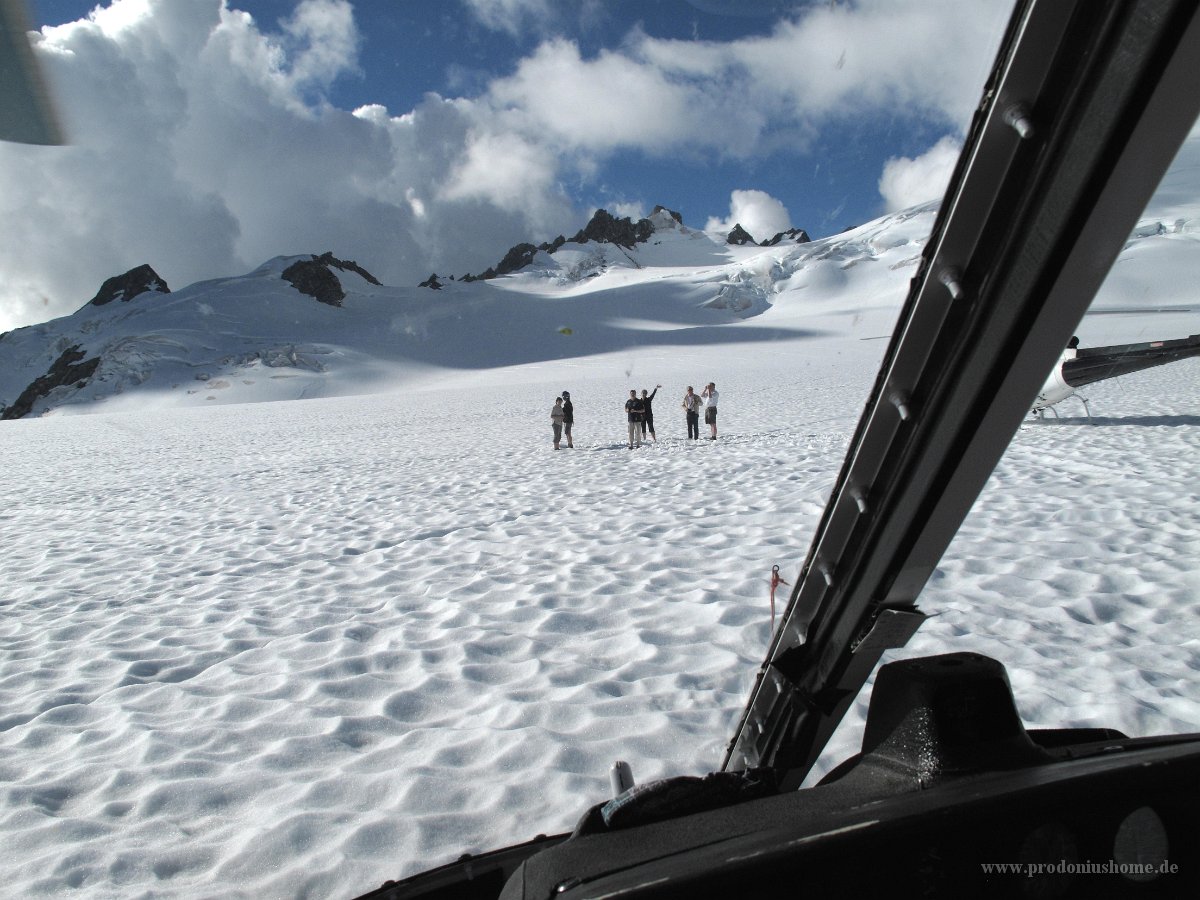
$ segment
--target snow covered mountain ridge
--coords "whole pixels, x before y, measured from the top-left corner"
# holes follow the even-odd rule
[[[332,254],[277,257],[242,276],[204,281],[173,292],[149,263],[107,280],[97,295],[74,314],[0,335],[0,417],[11,419],[60,412],[97,412],[143,405],[195,405],[357,394],[386,390],[432,367],[469,369],[604,352],[653,341],[657,332],[685,330],[697,338],[706,328],[737,323],[765,312],[811,252],[799,254],[807,235],[797,230],[773,237],[765,247],[685,227],[679,214],[658,206],[650,217],[635,223],[600,210],[576,235],[539,246],[520,244],[485,274],[441,281],[435,275],[421,287],[385,286],[358,264]]]
[[[512,247],[500,262],[479,275],[465,275],[463,281],[485,280],[514,272],[534,263],[539,253],[550,255],[555,253],[566,244],[582,245],[590,242],[614,244],[631,251],[636,245],[648,242],[653,235],[676,230],[686,230],[681,214],[659,205],[655,207],[650,217],[641,219],[635,224],[629,217],[617,218],[604,209],[598,209],[586,226],[569,239],[561,235],[553,240],[536,246],[530,243],[521,243]],[[793,243],[809,242],[810,238],[803,229],[791,228],[759,243],[738,223],[726,236],[726,243],[733,245],[757,244],[764,247],[773,246],[782,242]],[[436,273],[421,286],[439,287]]]
[[[519,244],[483,275],[444,279],[434,275],[420,286],[383,286],[366,268],[332,254],[275,257],[245,275],[202,281],[173,292],[149,264],[107,280],[96,296],[71,315],[0,335],[0,418],[299,399],[387,392],[439,372],[522,365],[658,347],[773,340],[798,334],[843,332],[847,340],[873,339],[889,331],[932,226],[937,204],[926,204],[814,242],[797,229],[757,243],[739,227],[725,235],[690,229],[678,214],[661,207],[637,223],[599,211],[576,236],[539,245]],[[1182,267],[1177,284],[1187,284],[1194,229],[1139,224],[1114,273],[1137,277],[1142,265]]]

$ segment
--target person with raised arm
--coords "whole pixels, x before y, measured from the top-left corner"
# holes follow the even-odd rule
[[[706,385],[701,394],[704,402],[705,412],[705,423],[709,425],[711,430],[710,440],[717,440],[717,414],[718,394],[715,383],[711,382]]]
[[[648,432],[651,439],[657,442],[653,420],[652,402],[656,394],[658,389],[662,387],[661,384],[656,386],[654,392],[650,393],[645,389],[642,390],[643,415],[641,432],[644,441]]]

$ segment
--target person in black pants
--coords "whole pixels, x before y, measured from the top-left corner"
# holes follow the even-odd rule
[[[688,386],[682,403],[685,413],[689,440],[699,440],[699,410],[702,404],[700,397],[695,394],[692,386]]]
[[[628,421],[628,447],[631,451],[635,446],[635,441],[637,447],[641,447],[641,432],[644,407],[641,399],[637,397],[636,389],[630,389],[630,396],[625,405]]]
[[[646,438],[647,430],[652,439],[657,443],[653,420],[652,402],[657,392],[661,385],[657,385],[653,393],[649,393],[646,389],[642,389],[642,396],[641,401],[643,405],[642,434],[643,441]]]

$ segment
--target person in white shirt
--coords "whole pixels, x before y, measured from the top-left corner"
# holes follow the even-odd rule
[[[717,415],[718,393],[715,387],[715,383],[710,382],[706,385],[701,394],[704,401],[705,411],[705,423],[709,425],[711,430],[710,440],[717,440]]]

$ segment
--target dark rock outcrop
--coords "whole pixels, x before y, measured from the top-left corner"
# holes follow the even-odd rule
[[[314,257],[314,259],[328,266],[334,267],[344,271],[351,271],[356,273],[369,283],[377,286],[381,286],[381,282],[369,272],[360,266],[355,261],[349,260],[341,260],[334,257],[331,251],[325,253],[318,257]]]
[[[470,283],[475,281],[492,279],[496,277],[497,273],[494,267],[489,267],[486,271],[477,275],[469,273],[463,276],[461,280],[465,283]]]
[[[327,265],[322,264],[316,257],[310,260],[298,261],[284,270],[281,277],[292,284],[297,290],[314,298],[319,302],[336,307],[341,307],[345,294],[340,282]]]
[[[510,249],[494,270],[496,276],[508,274],[512,272],[517,271],[531,263],[539,248],[529,243],[520,243]]]
[[[434,290],[440,290],[443,286],[439,280],[436,273],[432,273],[425,281],[420,282],[418,286],[430,288]]]
[[[619,219],[614,217],[604,209],[598,209],[586,226],[569,240],[578,243],[585,243],[589,240],[604,243],[611,243],[630,249],[637,243],[647,241],[654,230],[653,224],[647,219],[642,219],[635,223],[628,217]]]
[[[462,281],[467,282],[490,279],[517,271],[530,264],[538,251],[552,254],[569,241],[581,244],[591,241],[599,243],[611,243],[630,249],[637,243],[645,243],[654,232],[654,224],[648,219],[644,218],[635,223],[628,217],[616,218],[604,209],[598,209],[586,226],[569,239],[560,234],[553,241],[535,245],[528,243],[517,244],[508,251],[500,263],[478,275],[469,274],[462,277]],[[682,224],[681,214],[657,205],[653,213],[666,212],[678,223]]]
[[[340,281],[331,269],[355,272],[372,284],[381,284],[375,277],[352,261],[337,260],[330,251],[319,256],[314,255],[308,260],[297,261],[283,271],[281,277],[290,283],[299,291],[313,297],[320,302],[340,308],[345,297],[345,292]]]
[[[84,361],[85,353],[77,344],[65,350],[51,366],[46,374],[36,379],[25,389],[11,406],[6,407],[0,415],[0,419],[17,419],[28,415],[36,402],[58,387],[73,384],[77,387],[83,387],[94,373],[101,361],[99,357]]]
[[[797,244],[810,242],[811,239],[803,229],[791,228],[786,231],[778,233],[771,238],[763,241],[760,246],[773,246],[785,240],[790,241]]]
[[[727,243],[734,245],[757,244],[754,239],[739,223],[734,226],[727,236]]]
[[[111,277],[104,281],[97,295],[89,301],[90,305],[101,306],[114,301],[128,302],[138,295],[150,291],[161,293],[171,293],[168,285],[149,264],[142,264],[120,275]]]

